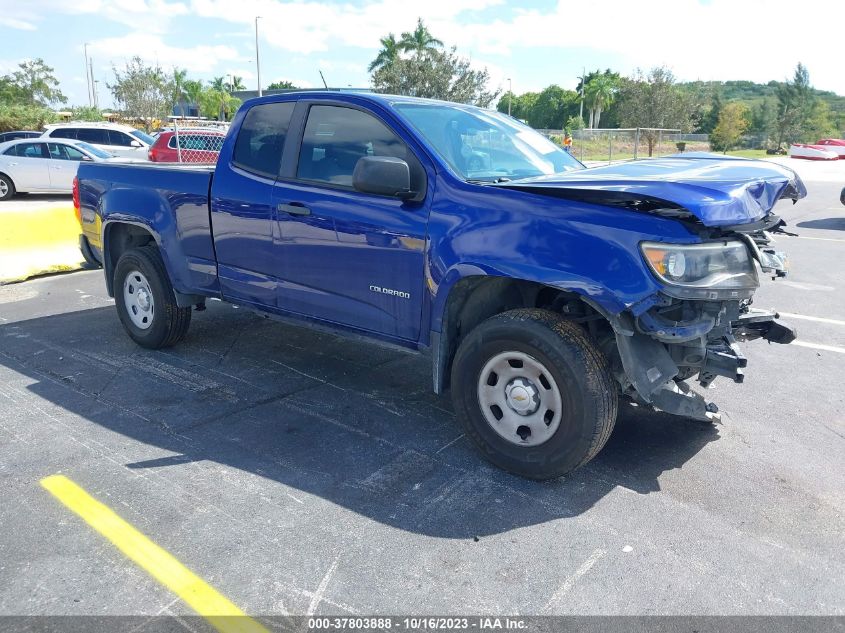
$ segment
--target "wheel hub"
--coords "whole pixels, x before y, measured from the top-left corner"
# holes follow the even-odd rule
[[[149,294],[143,287],[138,289],[137,303],[140,308],[145,311],[149,311],[150,305],[150,299]]]
[[[140,329],[145,330],[152,325],[155,313],[155,307],[152,292],[147,278],[139,270],[134,270],[127,275],[124,282],[124,304],[129,317],[133,324]]]
[[[527,416],[536,412],[540,404],[539,390],[528,378],[520,377],[510,381],[505,388],[506,403],[516,413],[523,416]]]

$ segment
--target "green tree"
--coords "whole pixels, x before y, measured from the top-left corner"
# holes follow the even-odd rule
[[[205,88],[201,80],[186,80],[184,84],[184,92],[186,99],[190,105],[195,106],[199,111],[202,97]]]
[[[619,77],[613,73],[607,72],[596,76],[589,81],[585,86],[585,99],[589,109],[589,128],[599,128],[602,111],[612,103],[615,97],[619,84]]]
[[[765,99],[751,110],[751,120],[748,132],[755,137],[755,145],[760,148],[768,147],[771,138],[775,127],[775,111],[771,99]]]
[[[53,111],[43,106],[36,104],[14,103],[0,100],[0,132],[16,130],[41,130],[46,124],[56,121],[57,117]]]
[[[298,89],[298,86],[294,85],[291,81],[285,80],[281,81],[278,81],[270,84],[267,88],[269,90],[294,89]]]
[[[737,101],[727,103],[721,107],[718,122],[710,136],[711,147],[716,150],[721,150],[725,153],[736,146],[749,125],[749,110],[745,105]]]
[[[239,99],[232,97],[229,93],[224,90],[217,90],[212,87],[203,91],[200,100],[200,111],[203,116],[216,119],[220,121],[229,121],[241,103]]]
[[[536,100],[528,113],[528,122],[532,127],[542,129],[562,129],[570,116],[577,115],[579,95],[573,91],[567,91],[557,85],[550,85],[539,93]]]
[[[73,120],[78,121],[102,122],[104,118],[102,115],[102,111],[95,107],[89,106],[77,106],[72,108]]]
[[[28,60],[19,64],[19,69],[8,76],[4,78],[16,88],[20,101],[31,104],[49,105],[68,102],[66,98],[59,89],[59,83],[54,74],[54,69],[46,65],[42,58]]]
[[[226,76],[219,76],[213,78],[210,84],[210,89],[222,92],[225,92],[227,89]]]
[[[462,103],[468,103],[486,107],[498,96],[498,91],[488,91],[489,75],[486,69],[482,70],[471,69],[469,60],[457,56],[454,47],[449,51],[432,49],[416,53],[410,58],[398,58],[394,63],[380,67],[372,74],[371,79],[374,88],[377,92],[440,99]]]
[[[179,106],[182,117],[185,117],[185,101],[187,96],[185,88],[185,84],[187,80],[187,71],[183,69],[174,68],[171,78],[170,84],[172,96],[171,97],[173,106]]]
[[[417,56],[436,51],[438,49],[443,47],[443,42],[432,35],[424,24],[422,18],[418,18],[417,26],[413,32],[402,32],[401,39],[398,44],[399,49],[404,52],[410,52]],[[381,44],[384,45],[383,39]]]
[[[793,79],[777,87],[778,113],[776,122],[777,140],[778,148],[785,142],[790,143],[798,141],[804,137],[806,124],[812,113],[816,99],[812,90],[809,79],[809,72],[803,64],[799,63],[796,68]]]
[[[531,110],[536,103],[539,93],[532,92],[528,92],[521,95],[512,95],[510,99],[511,115],[515,118],[524,121],[528,121]],[[499,100],[496,106],[498,112],[507,113],[509,104],[509,93],[505,93]]]
[[[699,127],[700,133],[711,134],[717,125],[719,121],[720,116],[723,105],[721,95],[721,91],[717,87],[712,93],[709,109],[701,116]]]
[[[623,80],[618,95],[618,110],[620,122],[623,127],[638,128],[660,128],[679,129],[683,132],[689,132],[695,124],[696,104],[689,94],[683,91],[676,85],[673,74],[665,67],[653,68],[646,76],[639,70],[633,78]],[[648,144],[648,155],[652,157],[654,146],[659,137],[659,132],[652,130],[642,130],[641,136]]]
[[[169,79],[159,66],[148,66],[137,56],[126,62],[123,70],[113,69],[115,79],[113,84],[108,85],[116,102],[123,112],[125,116],[142,120],[146,131],[150,131],[154,120],[166,118],[170,111],[172,92]]]
[[[245,90],[246,88],[242,77],[234,75],[230,77],[231,81],[227,86],[229,92],[240,91]]]
[[[813,105],[809,116],[804,127],[804,139],[810,142],[814,143],[823,138],[835,138],[839,137],[839,130],[834,121],[830,107],[825,101],[818,99]]]
[[[393,63],[398,59],[402,50],[399,41],[397,41],[393,33],[389,33],[388,35],[380,39],[381,48],[375,59],[368,65],[368,72],[372,73],[377,70],[383,67],[388,66]]]

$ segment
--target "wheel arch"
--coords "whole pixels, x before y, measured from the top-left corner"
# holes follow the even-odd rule
[[[579,304],[586,315],[597,315],[613,332],[621,327],[618,314],[595,297],[586,295],[583,290],[583,284],[570,285],[529,280],[495,274],[491,274],[479,267],[474,267],[469,274],[455,278],[447,288],[438,293],[439,302],[435,300],[435,317],[433,321],[431,334],[433,385],[436,394],[443,393],[450,380],[452,363],[461,341],[479,324],[494,315],[518,308],[548,308],[560,312]]]

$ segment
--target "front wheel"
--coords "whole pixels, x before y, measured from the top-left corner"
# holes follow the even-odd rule
[[[466,433],[491,462],[509,472],[533,479],[549,479],[561,476],[592,459],[605,444],[613,428],[617,413],[617,387],[610,373],[607,360],[581,327],[565,320],[553,312],[537,309],[518,309],[491,317],[470,332],[459,348],[453,364],[451,387],[455,411],[463,423]]]
[[[177,305],[174,292],[159,252],[155,245],[127,250],[119,259],[115,268],[113,288],[118,315],[126,331],[135,342],[145,348],[158,349],[175,345],[186,335],[191,319],[191,307],[181,308]]]

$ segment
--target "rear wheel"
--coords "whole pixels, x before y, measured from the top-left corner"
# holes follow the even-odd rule
[[[191,307],[181,308],[177,305],[174,292],[159,252],[155,245],[127,250],[119,259],[115,268],[114,285],[115,302],[120,320],[130,337],[141,346],[152,349],[168,347],[177,344],[187,333],[191,318]]]
[[[535,479],[549,479],[563,475],[592,459],[605,444],[613,428],[617,412],[617,389],[604,356],[581,328],[552,312],[536,309],[520,309],[493,316],[471,331],[458,350],[452,369],[452,393],[456,413],[463,423],[467,434],[491,462],[512,473]]]
[[[0,200],[6,200],[11,198],[15,195],[16,191],[14,184],[10,177],[4,174],[0,174]]]

